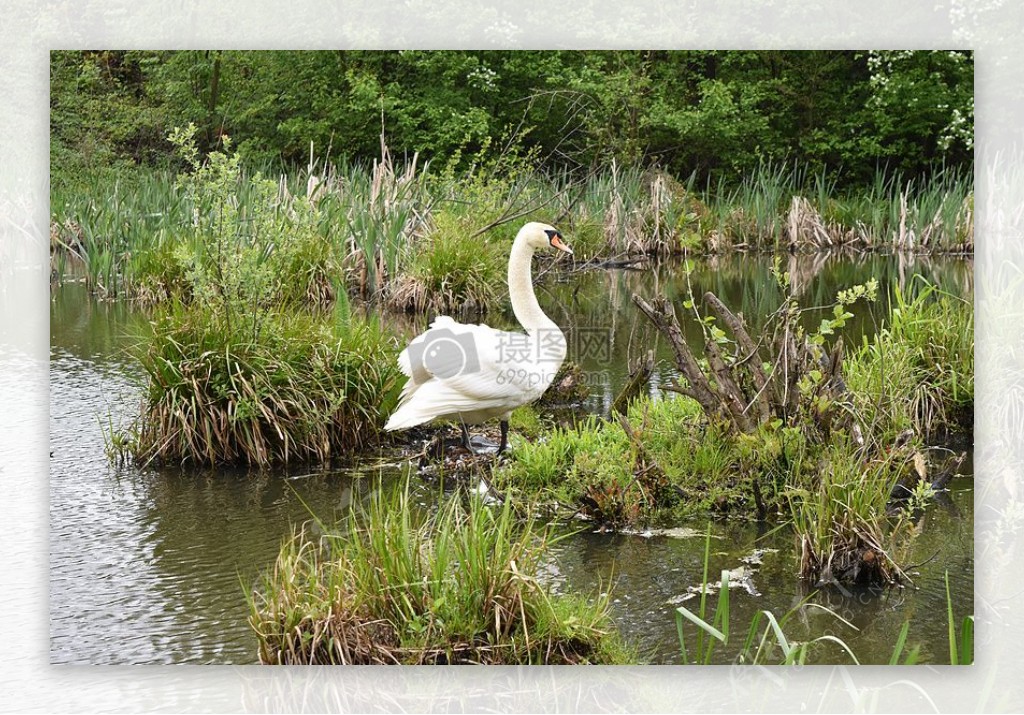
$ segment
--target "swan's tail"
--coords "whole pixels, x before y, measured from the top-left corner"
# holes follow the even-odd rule
[[[392,431],[405,429],[422,424],[432,419],[432,415],[424,415],[411,408],[411,404],[407,403],[398,408],[389,418],[384,427],[385,431]]]

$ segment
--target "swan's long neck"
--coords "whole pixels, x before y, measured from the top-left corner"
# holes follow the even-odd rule
[[[543,312],[536,298],[532,281],[532,271],[531,266],[534,249],[518,236],[511,250],[508,267],[508,282],[510,298],[514,314],[522,326],[531,334],[548,330],[558,330],[558,326]]]

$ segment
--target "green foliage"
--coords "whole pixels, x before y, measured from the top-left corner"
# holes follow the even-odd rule
[[[822,319],[817,331],[809,337],[810,341],[818,345],[823,345],[826,336],[834,335],[836,331],[842,329],[848,319],[855,317],[847,309],[859,300],[873,302],[877,299],[878,281],[870,278],[865,284],[858,284],[849,289],[839,291],[835,303],[832,307],[832,317]]]
[[[509,504],[493,510],[474,497],[466,508],[457,498],[441,505],[437,513],[429,516],[416,508],[406,488],[386,494],[377,489],[365,514],[351,514],[341,535],[326,536],[319,545],[302,534],[286,543],[262,586],[250,596],[251,622],[259,640],[260,660],[265,663],[374,664],[436,664],[481,663],[508,664],[619,663],[631,658],[611,628],[607,597],[592,600],[573,595],[553,595],[537,578],[554,538],[531,520],[519,524]]]
[[[880,165],[918,177],[939,162],[967,168],[973,147],[973,56],[970,52],[736,51],[241,51],[199,51],[55,52],[51,54],[53,163],[57,179],[112,163],[158,163],[170,154],[162,139],[168,126],[196,124],[201,151],[216,149],[224,133],[236,137],[247,160],[298,164],[308,157],[310,144],[347,159],[368,161],[377,155],[381,133],[403,153],[433,158],[469,157],[511,129],[526,136],[524,144],[545,165],[590,166],[615,160],[627,166],[654,161],[675,174],[734,185],[763,161],[795,160],[838,176],[847,185],[865,185]]]
[[[353,319],[331,323],[293,311],[263,310],[253,335],[240,332],[236,323],[229,329],[217,307],[195,304],[189,307],[173,306],[153,322],[153,334],[140,343],[136,354],[148,382],[139,416],[118,438],[122,455],[141,462],[213,464],[242,463],[255,465],[304,460],[323,461],[373,444],[397,398],[398,372],[393,341],[377,325]]]
[[[318,232],[317,207],[306,197],[293,197],[283,192],[278,183],[264,177],[258,172],[250,177],[242,173],[239,155],[214,151],[203,160],[194,141],[195,125],[173,131],[170,138],[191,171],[178,176],[178,187],[193,210],[189,239],[177,245],[176,256],[186,272],[188,296],[197,302],[218,304],[222,309],[227,330],[237,329],[230,324],[247,318],[253,325],[244,327],[257,331],[261,311],[271,304],[324,305],[332,299],[332,275],[339,270],[330,242]],[[224,139],[225,150],[230,150],[230,140]]]
[[[846,383],[855,397],[854,410],[880,439],[891,441],[901,431],[910,428],[925,435],[939,428],[965,428],[973,425],[974,383],[974,320],[972,306],[960,298],[943,292],[921,280],[923,285],[912,298],[898,288],[893,292],[891,318],[871,342],[864,345],[846,363]]]
[[[969,52],[874,51],[867,54],[871,93],[866,109],[886,157],[900,157],[901,162],[916,161],[919,167],[940,156],[958,164],[973,153],[973,132],[974,110],[973,84],[966,75],[973,70],[973,60]]]
[[[160,86],[151,86],[147,79],[150,69],[160,61],[159,53],[132,51],[77,51],[55,50],[50,53],[50,90],[51,186],[57,191],[68,189],[86,190],[98,174],[112,177],[125,168],[138,163],[161,165],[170,161],[170,147],[165,143],[166,110]]]

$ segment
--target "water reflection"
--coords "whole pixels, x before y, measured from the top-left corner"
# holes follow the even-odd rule
[[[948,496],[957,509],[929,509],[922,518],[919,535],[910,558],[913,583],[904,588],[848,591],[836,588],[814,590],[795,578],[794,539],[787,530],[767,531],[764,526],[738,521],[718,522],[713,525],[708,580],[716,582],[722,569],[735,569],[755,550],[767,550],[750,581],[761,595],[756,597],[739,588],[731,590],[731,620],[734,629],[746,630],[758,610],[770,610],[778,619],[796,608],[784,629],[790,640],[803,641],[828,633],[843,639],[863,663],[887,663],[904,620],[911,619],[908,646],[921,645],[922,662],[947,662],[945,573],[948,569],[956,622],[973,612],[973,523],[969,515],[973,513],[973,479],[967,476],[954,479]],[[560,543],[555,558],[564,584],[592,593],[612,587],[614,617],[652,663],[680,663],[672,600],[702,582],[704,534],[688,538],[585,533]],[[838,647],[825,646],[816,653],[815,662],[850,663],[849,657]],[[806,606],[807,602],[827,607],[851,623],[857,630],[847,627],[822,610]],[[712,662],[727,663],[735,651],[718,652]],[[694,611],[698,606],[694,599],[682,604]],[[710,598],[709,613],[717,601]]]
[[[744,319],[753,336],[776,309],[786,294],[773,276],[769,257],[721,256],[694,263],[689,276],[672,263],[650,270],[590,271],[571,275],[539,291],[541,303],[568,334],[569,359],[581,364],[593,389],[589,409],[606,412],[627,375],[629,362],[653,348],[658,364],[650,386],[651,395],[659,395],[659,386],[676,377],[671,348],[631,303],[634,294],[649,298],[663,293],[675,305],[686,341],[700,353],[704,340],[698,320],[684,314],[683,303],[692,298],[699,311],[703,294],[711,290]],[[932,257],[900,258],[876,255],[799,254],[788,257],[788,265],[780,267],[791,274],[790,290],[802,308],[830,305],[839,291],[875,278],[881,287],[876,303],[858,302],[849,311],[854,314],[843,329],[848,344],[858,344],[862,335],[872,336],[888,311],[892,288],[898,286],[911,297],[925,285],[912,277],[918,275],[956,295],[970,296],[973,288],[973,267],[970,261]],[[815,329],[823,316],[812,309],[801,316],[806,328]],[[586,350],[601,333],[610,348],[605,351]]]
[[[103,428],[132,416],[138,405],[139,373],[125,350],[146,327],[147,316],[126,304],[94,302],[80,285],[55,290],[51,304],[50,422],[51,442],[51,661],[63,663],[247,663],[255,661],[255,641],[248,628],[244,589],[275,559],[281,541],[314,513],[328,524],[345,514],[352,503],[367,499],[383,474],[388,485],[403,476],[388,454],[370,455],[355,465],[261,473],[111,468],[104,452]],[[540,303],[569,334],[570,358],[581,363],[592,381],[591,410],[606,411],[625,376],[627,360],[653,347],[660,359],[650,388],[654,393],[672,373],[669,351],[631,306],[632,293],[650,296],[662,289],[679,304],[689,295],[712,289],[756,326],[782,297],[764,258],[736,256],[697,262],[688,280],[672,265],[653,270],[549,274],[538,289]],[[956,617],[973,611],[973,481],[961,477],[952,483],[949,503],[926,511],[913,560],[919,562],[914,588],[876,595],[827,593],[815,598],[846,616],[862,631],[842,636],[865,660],[887,661],[892,640],[907,617],[913,620],[909,642],[923,642],[922,657],[942,661],[945,651],[945,569],[956,597]],[[551,573],[558,585],[593,592],[612,586],[615,616],[628,637],[654,662],[676,662],[678,647],[669,599],[701,580],[703,540],[584,533],[559,543]],[[876,277],[884,287],[901,284],[913,291],[917,272],[953,292],[968,296],[973,288],[971,262],[936,258],[901,262],[885,256],[789,256],[793,290],[805,307],[828,303],[839,289]],[[711,571],[735,567],[753,548],[777,548],[779,553],[767,556],[754,578],[762,598],[739,594],[733,599],[736,623],[746,623],[758,608],[784,613],[806,596],[795,577],[786,531],[766,535],[757,525],[731,521],[715,524]],[[855,336],[872,332],[888,305],[884,289],[878,305],[859,307],[847,330]],[[387,317],[387,325],[404,338],[424,328],[430,317]],[[794,620],[792,636],[799,639],[824,626],[810,610]],[[587,331],[603,331],[608,349],[597,356],[584,349]],[[496,310],[483,319],[495,327],[514,327],[513,316]],[[687,339],[697,340],[700,332],[688,321]]]

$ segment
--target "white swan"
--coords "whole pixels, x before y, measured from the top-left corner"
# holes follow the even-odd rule
[[[477,424],[496,418],[500,419],[501,433],[500,454],[507,446],[508,421],[511,411],[540,397],[551,383],[566,354],[566,338],[555,323],[544,314],[537,301],[532,284],[531,261],[535,250],[551,247],[572,254],[558,229],[546,224],[531,221],[521,228],[513,242],[508,265],[508,288],[513,311],[526,334],[500,331],[485,325],[460,324],[448,316],[438,316],[426,332],[416,337],[399,356],[399,366],[408,379],[401,394],[399,406],[385,425],[386,430],[404,429],[440,418],[458,420],[461,425],[466,446],[470,448],[467,424]]]

